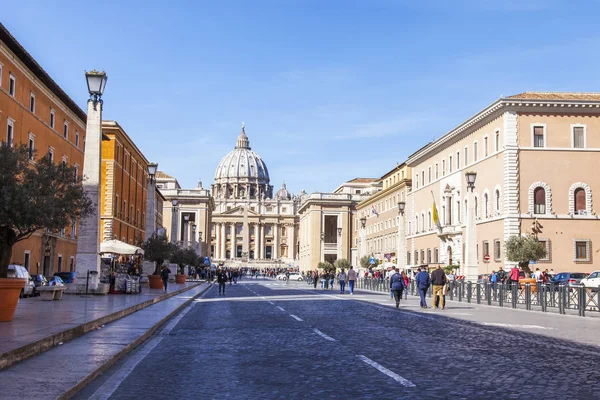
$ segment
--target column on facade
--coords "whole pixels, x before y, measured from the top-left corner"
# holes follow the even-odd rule
[[[279,257],[279,253],[278,249],[279,245],[278,238],[279,240],[279,225],[280,224],[276,223],[272,225],[272,229],[274,230],[273,236],[274,234],[274,243],[273,247],[272,256],[273,259],[277,259]]]
[[[294,236],[295,234],[294,230],[294,226],[293,224],[289,224],[287,228],[288,230],[288,258],[293,259],[294,259],[295,246],[294,242],[295,240]]]
[[[227,240],[226,231],[226,223],[222,222],[224,223],[221,223],[221,246],[220,257],[221,259],[225,259],[226,253],[226,244]]]
[[[221,239],[220,225],[216,223],[214,224],[215,240],[214,253],[211,257],[218,259],[220,258],[220,237]]]
[[[259,250],[259,254],[258,258],[260,259],[264,259],[265,236],[264,233],[265,226],[263,222],[259,223],[259,240],[260,246],[258,250]]]
[[[446,211],[447,209],[446,216],[446,225],[452,225],[452,196],[450,192],[446,192]]]
[[[243,228],[242,226],[243,232],[243,241],[242,252],[245,253],[246,259],[250,258],[249,257],[250,245],[250,225],[248,219],[248,210],[246,205],[244,208],[244,213]],[[247,195],[249,195],[249,188],[247,188]]]
[[[230,239],[230,258],[232,259],[236,257],[237,253],[237,230],[236,232],[237,227],[237,223],[233,222],[230,225],[231,238]]]

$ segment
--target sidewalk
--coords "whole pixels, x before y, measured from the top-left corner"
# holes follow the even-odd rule
[[[199,281],[194,283],[178,284],[170,283],[166,294],[163,290],[144,288],[141,294],[118,294],[102,296],[85,297],[65,294],[61,301],[43,301],[38,297],[20,300],[12,322],[0,323],[0,370],[27,358],[45,351],[60,343],[66,342],[103,325],[200,285]]]
[[[208,283],[202,283],[191,288],[187,286],[188,291],[171,297],[136,313],[125,317],[63,345],[57,346],[43,353],[0,371],[0,386],[2,390],[1,399],[69,399],[90,382],[106,370],[118,360],[156,332],[164,323],[194,301],[212,286]]]

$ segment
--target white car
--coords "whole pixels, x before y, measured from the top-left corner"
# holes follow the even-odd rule
[[[276,277],[277,280],[285,280],[287,279],[287,275],[285,274],[278,274]]]
[[[302,281],[303,279],[302,275],[301,275],[297,273],[292,273],[289,275],[289,279],[291,280]]]
[[[600,287],[600,271],[593,271],[588,277],[581,279],[580,284],[584,286],[584,287],[591,288],[599,289]]]
[[[7,278],[18,278],[27,279],[25,286],[22,290],[19,297],[24,298],[24,297],[33,296],[34,290],[35,285],[28,272],[26,268],[20,265],[8,265],[8,273]]]

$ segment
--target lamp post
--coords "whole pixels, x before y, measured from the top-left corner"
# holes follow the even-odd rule
[[[195,223],[192,223],[191,226],[191,232],[192,230],[191,239],[191,245],[195,252],[196,250],[196,231],[197,227]]]
[[[202,231],[199,231],[198,234],[198,242],[199,248],[198,252],[200,256],[200,257],[204,257],[203,250],[202,233]]]
[[[466,250],[463,274],[467,276],[467,280],[476,280],[478,274],[477,251],[477,242],[475,216],[474,191],[477,172],[469,171],[464,174],[465,175],[467,186],[467,199],[468,205],[467,220],[465,236],[465,246]]]
[[[360,264],[360,259],[366,255],[366,221],[367,221],[366,217],[362,217],[360,220],[361,226],[360,239],[361,245],[360,250],[360,254],[358,262]]]
[[[172,213],[171,234],[171,242],[175,244],[177,243],[177,239],[178,235],[177,236],[178,215],[178,200],[173,198],[172,203]]]
[[[147,167],[148,178],[146,209],[145,239],[149,239],[155,231],[156,225],[156,209],[155,176],[157,170],[158,164],[154,163],[149,163]]]
[[[189,234],[188,236],[189,224],[189,214],[185,214],[183,217],[184,221],[183,238],[183,247],[186,248],[188,247],[188,240]]]
[[[406,252],[405,235],[405,224],[404,213],[406,204],[403,200],[398,203],[399,222],[398,225],[398,229],[397,262],[399,270],[406,269],[406,260],[405,256]]]
[[[76,269],[78,279],[82,282],[89,280],[90,272],[97,276],[100,271],[100,216],[99,212],[101,183],[101,166],[102,112],[103,104],[102,97],[107,79],[106,73],[93,70],[85,74],[90,97],[88,103],[86,129],[86,141],[84,157],[83,179],[83,189],[86,197],[92,201],[92,210],[87,216],[80,219],[79,224],[79,234],[77,246]]]

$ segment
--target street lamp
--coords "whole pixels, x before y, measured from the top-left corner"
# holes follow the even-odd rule
[[[100,72],[94,69],[94,70],[85,73],[86,78],[87,82],[88,90],[91,99],[93,103],[94,110],[96,110],[96,106],[99,102],[102,108],[103,101],[102,101],[101,97],[104,91],[107,79],[107,75],[104,71]]]
[[[156,196],[154,184],[155,182],[154,180],[158,165],[159,164],[153,163],[149,163],[147,166],[147,170],[149,178],[147,191],[146,212],[146,220],[145,235],[146,239],[152,236],[155,230],[156,224],[156,215],[155,217],[156,209]]]
[[[178,200],[176,199],[172,199],[171,204],[172,202],[172,211],[171,232],[171,242],[173,243],[177,243],[177,236],[178,210]]]
[[[157,170],[158,164],[156,163],[149,163],[147,167],[148,174],[150,179],[150,182],[154,182],[154,178]]]
[[[398,201],[398,211],[400,215],[404,215],[404,212],[406,203],[404,201],[400,201],[399,203]]]
[[[366,227],[366,223],[367,219],[364,217],[360,219],[361,227],[364,228]]]
[[[183,217],[184,221],[183,243],[184,247],[188,247],[188,236],[189,222],[189,218],[190,218],[189,214],[185,214]]]
[[[105,88],[107,77],[106,73],[94,70],[85,73],[89,95],[86,124],[86,144],[84,154],[83,176],[87,178],[83,183],[83,189],[85,196],[94,204],[101,204],[101,178],[102,130],[102,96]],[[96,275],[100,273],[100,229],[100,215],[98,207],[94,207],[92,211],[79,220],[79,234],[77,246],[76,265],[77,276],[82,283],[86,278],[88,285],[90,273]],[[100,101],[101,107],[97,107]]]
[[[477,172],[471,171],[467,171],[465,175],[467,187],[467,200],[468,206],[467,221],[465,235],[465,240],[466,254],[463,275],[466,275],[468,280],[472,280],[477,279],[478,272],[477,251],[476,243],[477,243],[476,231],[474,191]]]
[[[473,192],[475,185],[475,184],[477,173],[473,171],[469,171],[465,173],[466,180],[468,189],[471,189],[471,192]]]
[[[399,221],[398,226],[398,230],[397,263],[400,270],[406,268],[405,249],[405,223],[404,219],[406,202],[402,201],[398,201],[398,205]]]

